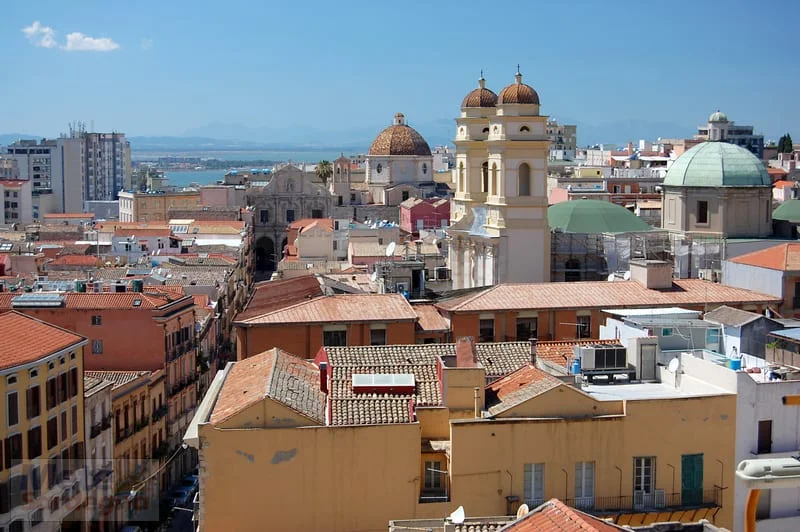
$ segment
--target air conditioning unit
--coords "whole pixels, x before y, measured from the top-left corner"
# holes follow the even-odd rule
[[[589,346],[576,346],[575,353],[581,360],[581,368],[584,370],[623,370],[627,369],[627,349],[621,345],[606,345],[600,344]]]

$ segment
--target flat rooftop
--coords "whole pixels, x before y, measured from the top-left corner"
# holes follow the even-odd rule
[[[682,391],[674,387],[670,381],[660,383],[603,384],[593,384],[584,386],[580,389],[600,401],[667,399],[674,399],[729,394],[726,390],[709,384],[698,382],[693,383],[695,390],[691,392]]]

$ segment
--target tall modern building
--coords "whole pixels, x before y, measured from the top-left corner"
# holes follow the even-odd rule
[[[729,121],[727,115],[718,110],[711,114],[706,125],[699,127],[695,139],[711,141],[720,141],[739,146],[745,148],[760,159],[763,159],[764,145],[764,139],[763,135],[754,134],[754,126],[736,125],[733,121]]]
[[[485,80],[481,77],[479,85],[464,98],[456,128],[456,160],[457,188],[451,211],[449,255],[454,289],[493,285],[499,283],[547,282],[550,275],[550,233],[547,216],[546,174],[550,140],[547,131],[547,117],[539,114],[540,102],[536,90],[522,82],[522,75],[517,71],[514,81],[497,95],[485,87]]]
[[[120,191],[130,187],[131,179],[131,167],[130,144],[123,133],[85,133],[80,133],[81,145],[81,153],[84,189],[84,201],[114,201]]]

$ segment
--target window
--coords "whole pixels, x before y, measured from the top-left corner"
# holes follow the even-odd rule
[[[57,419],[55,416],[47,420],[47,425],[46,429],[47,433],[47,446],[48,450],[52,449],[57,446],[58,442],[57,423]]]
[[[545,463],[524,464],[524,502],[530,506],[538,506],[544,502],[544,475]]]
[[[7,378],[7,385],[13,385],[17,383],[17,379],[16,375],[9,375]]]
[[[19,475],[9,478],[9,511],[25,503],[27,488],[27,476],[23,475]],[[20,531],[25,530],[20,527]]]
[[[295,211],[292,209],[287,209],[286,212],[286,221],[287,223],[291,223],[295,221]]]
[[[481,192],[488,193],[490,192],[489,187],[489,169],[488,162],[483,162],[481,170]]]
[[[491,318],[487,319],[480,319],[479,326],[479,342],[490,342],[494,341],[494,319]]]
[[[464,166],[463,162],[459,162],[458,175],[458,181],[457,185],[458,191],[462,191],[462,193],[465,189],[464,182]]]
[[[531,339],[538,338],[538,320],[536,317],[520,318],[516,318],[516,339],[519,341],[526,341]]]
[[[766,454],[772,452],[772,420],[760,420],[758,423],[758,431],[757,454]]]
[[[697,201],[697,218],[696,223],[701,224],[708,224],[708,201]]]
[[[594,496],[594,462],[577,462],[575,466],[575,507],[579,509],[591,509],[594,504],[593,498]]]
[[[21,463],[23,457],[22,442],[22,434],[16,434],[6,438],[4,442],[5,460],[5,466],[7,470]]]
[[[61,482],[58,456],[56,455],[49,459],[47,464],[48,470],[48,488],[51,489],[57,485]],[[56,510],[58,507],[58,502],[56,497]]]
[[[521,196],[531,196],[530,169],[529,164],[523,163],[519,166],[518,175],[519,186],[518,195]]]
[[[370,330],[370,345],[386,345],[386,330],[382,328],[374,328]]]
[[[662,328],[661,335],[663,337],[673,336],[673,329],[671,328]]]
[[[706,346],[713,346],[714,344],[719,345],[719,329],[714,328],[710,328],[706,330]]]
[[[338,250],[338,241],[334,240],[332,243],[332,248],[334,251]]]
[[[443,476],[442,463],[439,461],[425,461],[425,466],[424,485],[423,490],[426,492],[440,492],[443,488]]]
[[[34,498],[38,498],[41,494],[41,470],[39,466],[31,466],[31,486],[32,494]]]
[[[35,527],[43,522],[43,510],[40,508],[32,512],[30,519],[32,528]]]
[[[78,368],[72,368],[69,372],[69,397],[72,398],[78,395],[78,385],[79,387],[78,378]]]
[[[41,425],[28,430],[28,453],[27,458],[30,459],[38,458],[42,452],[42,442]]]
[[[499,189],[498,175],[498,171],[497,164],[493,162],[491,176],[492,187],[492,191],[493,195],[499,195],[498,191]]]
[[[8,426],[11,427],[17,425],[19,420],[18,396],[17,392],[11,392],[7,394],[7,416]]]
[[[91,318],[91,324],[94,326],[101,326],[102,324],[102,316],[100,315],[93,315]]]
[[[58,377],[58,398],[59,402],[63,402],[67,400],[67,373],[61,373]]]
[[[322,209],[312,209],[312,215],[311,217],[315,219],[319,219],[323,217],[323,213]]]
[[[424,163],[422,165],[422,172],[423,174],[427,174],[427,169],[428,171],[427,165],[428,164]]]
[[[57,385],[56,378],[54,377],[47,380],[46,384],[47,404],[47,409],[49,410],[54,408],[57,403],[57,392],[56,394]]]
[[[269,223],[269,211],[265,209],[261,209],[260,212],[260,220],[261,224],[265,224]]]
[[[66,411],[62,411],[60,415],[61,421],[60,419],[61,429],[61,441],[65,441],[68,435],[67,420],[67,415]]]
[[[92,340],[92,354],[96,354],[95,355],[104,353],[103,352],[103,340],[99,339],[94,339],[96,340]]]
[[[648,495],[653,494],[655,485],[655,457],[634,457],[634,493],[638,491]]]
[[[409,199],[409,191],[405,190],[406,191],[402,191],[401,195],[402,199],[402,201],[405,201]]]
[[[71,431],[73,436],[78,433],[78,413],[77,406],[73,405],[71,412],[71,427],[72,431]]]
[[[524,125],[522,126],[521,126],[519,130],[521,133],[525,133],[530,132],[530,128],[528,126]]]
[[[590,338],[591,334],[591,316],[577,316],[576,333],[576,338],[580,339],[583,338]]]
[[[323,331],[323,345],[328,346],[347,346],[347,330],[331,330],[329,331]]]

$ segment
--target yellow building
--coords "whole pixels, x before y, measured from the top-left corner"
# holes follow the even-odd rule
[[[119,192],[119,200],[120,222],[142,222],[165,221],[170,220],[169,210],[174,209],[178,210],[183,209],[196,208],[201,205],[200,191],[181,191],[179,192],[153,192],[149,193],[135,192]]]
[[[114,475],[113,484],[116,497],[113,519],[118,525],[129,521],[157,519],[158,513],[159,493],[166,488],[166,473],[161,466],[168,454],[167,436],[165,424],[167,409],[166,380],[163,371],[94,371],[86,372],[87,377],[113,382],[112,395],[112,420],[114,439]]]
[[[534,506],[555,496],[586,512],[626,524],[671,520],[694,521],[704,518],[729,528],[732,523],[736,397],[689,375],[681,375],[680,387],[665,367],[652,368],[663,381],[574,385],[575,376],[558,378],[542,371],[534,348],[522,359],[513,344],[473,344],[469,339],[453,344],[390,346],[323,347],[312,364],[275,349],[230,365],[217,376],[184,440],[200,450],[200,503],[197,516],[203,530],[260,530],[266,525],[275,530],[384,530],[389,519],[440,518],[463,505],[469,515],[510,515],[524,502]],[[506,376],[488,383],[500,372]]]
[[[86,490],[83,466],[85,437],[84,432],[83,351],[86,339],[65,330],[16,312],[0,314],[0,394],[5,404],[0,410],[0,437],[3,441],[3,455],[0,464],[0,530],[56,530],[67,527],[66,522],[81,520]]]

